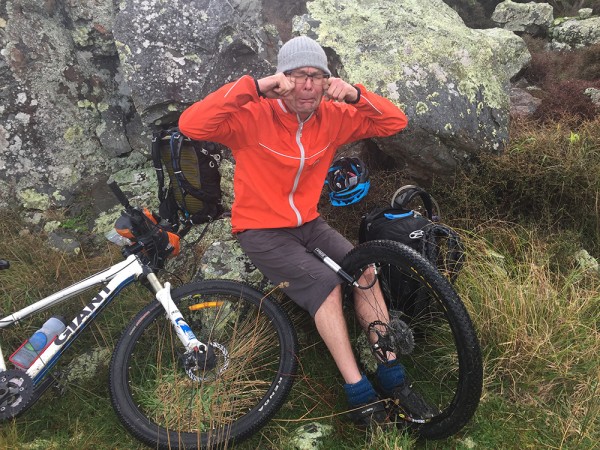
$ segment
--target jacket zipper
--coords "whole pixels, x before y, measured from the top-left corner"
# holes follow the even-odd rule
[[[297,227],[301,226],[303,222],[301,215],[294,202],[294,195],[298,187],[300,177],[304,167],[305,161],[305,150],[301,142],[302,133],[304,122],[299,120],[299,126],[296,135],[296,142],[299,148],[300,152],[300,161],[299,166],[294,182],[292,189],[289,195],[289,203],[296,216],[297,220]]]

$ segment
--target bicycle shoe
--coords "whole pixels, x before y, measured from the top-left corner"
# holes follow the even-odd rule
[[[383,401],[378,400],[367,404],[363,404],[353,408],[347,414],[348,419],[353,422],[357,427],[366,428],[372,425],[382,425],[389,423],[387,411],[386,410]]]
[[[392,392],[391,398],[397,401],[399,407],[413,419],[421,419],[425,420],[430,419],[439,413],[434,407],[430,406],[420,394],[412,388],[412,384],[405,380],[402,384],[398,385]]]

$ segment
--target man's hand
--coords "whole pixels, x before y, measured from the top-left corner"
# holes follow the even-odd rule
[[[328,98],[335,101],[351,102],[356,102],[358,98],[358,93],[356,88],[350,84],[339,78],[330,77],[324,86],[324,95]]]
[[[286,97],[288,95],[293,91],[295,84],[288,79],[282,72],[280,72],[273,75],[262,78],[257,81],[259,89],[265,97],[275,99]]]

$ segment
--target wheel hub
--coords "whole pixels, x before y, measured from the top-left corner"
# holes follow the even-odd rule
[[[195,381],[209,381],[214,379],[225,371],[229,365],[229,354],[226,348],[222,345],[216,342],[210,342],[204,352],[197,350],[186,352],[182,357],[182,362],[184,369],[190,378]]]

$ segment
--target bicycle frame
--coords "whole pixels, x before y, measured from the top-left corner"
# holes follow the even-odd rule
[[[26,372],[36,386],[58,360],[62,354],[74,341],[77,337],[114,298],[124,287],[145,277],[149,282],[156,295],[156,299],[162,304],[179,338],[188,352],[197,349],[204,352],[208,347],[197,339],[183,320],[182,315],[170,296],[170,283],[161,284],[155,274],[134,255],[130,255],[123,261],[116,264],[105,270],[61,290],[1,319],[0,320],[0,329],[6,328],[34,314],[59,304],[95,286],[106,283],[105,287],[99,292],[67,326],[65,330],[59,335],[41,352],[38,357]],[[0,345],[0,372],[8,370]]]

